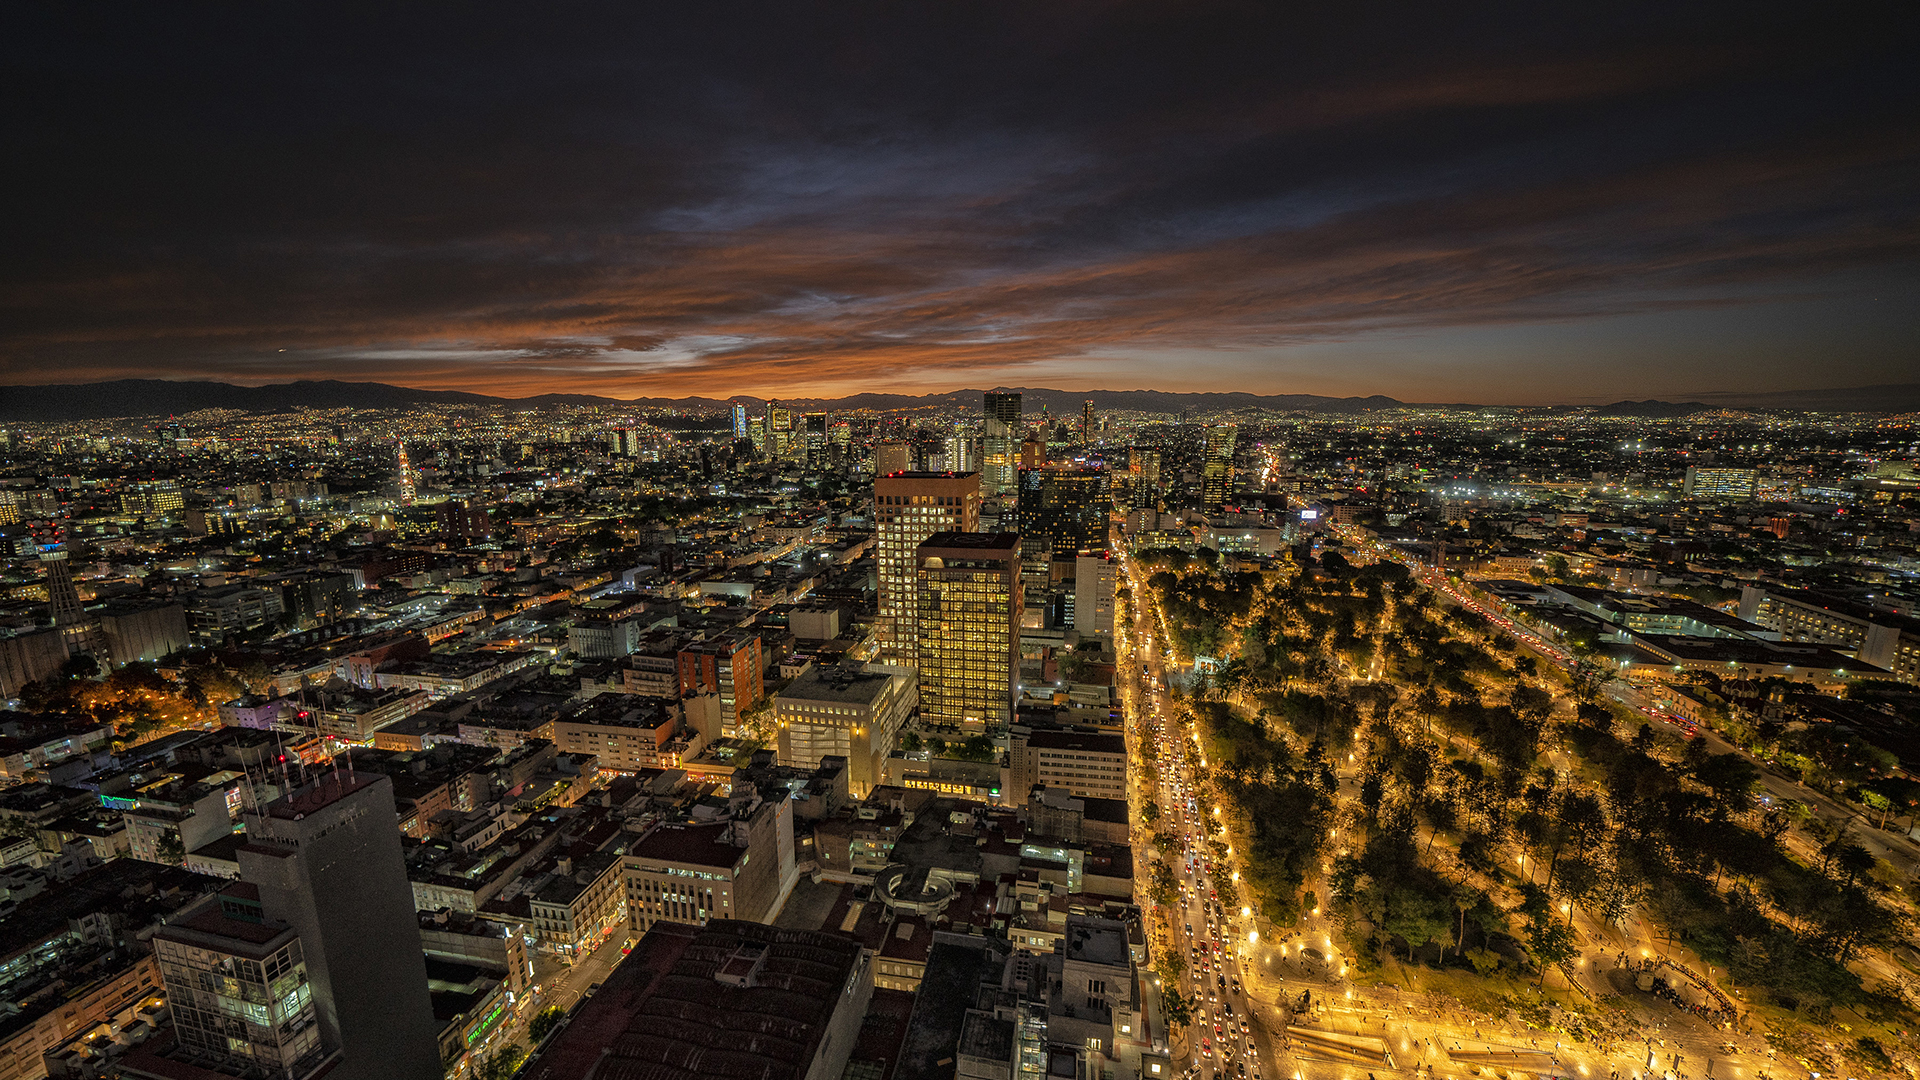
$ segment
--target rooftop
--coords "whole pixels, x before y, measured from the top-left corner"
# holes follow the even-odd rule
[[[702,825],[660,824],[632,845],[627,857],[632,860],[653,861],[725,868],[734,868],[746,854],[748,849],[735,845],[730,838],[732,827],[731,821]]]
[[[323,809],[354,793],[371,786],[385,777],[377,773],[362,777],[350,771],[325,773],[312,783],[266,805],[262,810],[267,816],[284,820],[297,820]]]
[[[889,672],[868,672],[855,667],[826,667],[816,666],[808,670],[779,692],[778,698],[864,705],[870,705],[886,690],[894,676]]]
[[[848,938],[823,932],[787,930],[733,920],[713,920],[705,928],[673,923],[658,923],[608,976],[599,992],[582,1003],[566,1030],[520,1074],[528,1080],[583,1080],[587,1078],[630,1077],[652,1080],[703,1080],[709,1076],[793,1080],[806,1076],[847,982],[861,961],[861,945]],[[766,958],[747,986],[715,978],[747,945],[765,946]]]
[[[1018,552],[1020,536],[1016,533],[996,532],[941,532],[932,534],[920,544],[920,549],[939,549],[994,552]]]

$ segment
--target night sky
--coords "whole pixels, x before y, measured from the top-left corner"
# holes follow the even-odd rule
[[[1913,4],[1056,3],[1007,4],[14,4],[0,19],[8,198],[0,270],[0,383],[156,377],[262,382],[334,377],[501,393],[816,394],[1005,385],[1362,394],[1428,401],[1561,402],[1920,381],[1920,45]]]

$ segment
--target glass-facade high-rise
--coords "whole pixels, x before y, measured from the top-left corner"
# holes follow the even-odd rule
[[[983,397],[984,419],[982,442],[983,493],[991,497],[1013,496],[1017,482],[1017,463],[1023,434],[1021,430],[1022,399],[1019,393],[986,392]]]
[[[888,663],[914,665],[916,641],[914,633],[915,549],[928,537],[939,532],[978,532],[982,483],[977,473],[898,472],[876,478],[874,485],[875,546],[878,575],[878,658]]]
[[[1010,533],[948,533],[932,534],[916,548],[915,556],[920,715],[922,724],[972,733],[1011,721],[1019,666],[1019,640],[1023,608],[1018,535]]]
[[[1205,457],[1203,471],[1203,501],[1205,510],[1211,513],[1220,511],[1234,491],[1234,459],[1237,446],[1238,428],[1234,424],[1211,427],[1207,432]]]
[[[1018,520],[1023,560],[1033,563],[1045,563],[1056,557],[1071,558],[1084,551],[1103,551],[1108,548],[1109,505],[1107,473],[1100,469],[1038,468],[1020,473]]]

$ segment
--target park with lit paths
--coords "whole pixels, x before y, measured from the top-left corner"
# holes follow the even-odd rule
[[[1128,593],[1118,642],[1134,763],[1136,837],[1142,850],[1153,850],[1156,836],[1177,838],[1177,850],[1162,853],[1176,876],[1177,896],[1171,905],[1152,907],[1155,981],[1168,966],[1180,969],[1167,987],[1190,1002],[1190,1022],[1172,1033],[1177,1073],[1194,1079],[1283,1077],[1295,1080],[1360,1080],[1398,1073],[1466,1078],[1576,1077],[1580,1080],[1775,1080],[1808,1075],[1798,1062],[1783,1058],[1737,1022],[1717,1028],[1677,1012],[1661,1020],[1657,1008],[1616,1038],[1574,1042],[1567,1035],[1470,1007],[1451,995],[1422,988],[1399,964],[1362,973],[1343,951],[1339,926],[1320,906],[1301,912],[1295,925],[1277,926],[1256,915],[1256,903],[1242,879],[1244,854],[1232,845],[1233,828],[1223,829],[1225,864],[1216,868],[1203,801],[1196,797],[1210,769],[1199,734],[1181,720],[1169,682],[1183,677],[1170,667],[1159,600],[1133,559],[1124,564]],[[1553,903],[1581,946],[1550,972],[1561,995],[1611,995],[1601,973],[1623,961],[1650,967],[1669,960],[1675,970],[1698,960],[1677,953],[1644,918],[1597,922],[1569,903]],[[1563,669],[1574,660],[1567,651],[1477,603],[1437,572],[1415,570],[1421,581],[1455,603],[1491,618],[1543,661]],[[1333,852],[1345,853],[1336,827],[1306,895],[1329,897]],[[1345,767],[1337,779],[1341,802],[1358,796],[1359,776]],[[1637,692],[1617,686],[1609,690],[1624,706],[1646,712]],[[1563,771],[1572,764],[1559,751],[1542,755]],[[1181,961],[1170,966],[1160,958],[1170,951]],[[1524,854],[1516,872],[1531,875]]]

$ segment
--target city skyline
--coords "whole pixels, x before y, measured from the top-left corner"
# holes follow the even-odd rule
[[[1385,1080],[1920,1080],[1920,97],[1914,4],[1113,1],[162,7],[105,2],[0,12],[10,186],[0,304],[0,1080]]]
[[[18,109],[8,121],[28,208],[10,220],[0,385],[148,376],[263,382],[339,377],[498,393],[839,395],[881,384],[916,392],[979,385],[1105,385],[1518,404],[1897,383],[1917,367],[1915,89],[1901,74],[1911,17],[1891,6],[1864,5],[1845,19],[1799,8],[1428,9],[1388,4],[1351,12],[934,8],[886,15],[588,11],[582,18],[444,21],[414,12],[373,27],[349,14],[264,13],[254,22],[131,11],[22,10],[8,16]]]

